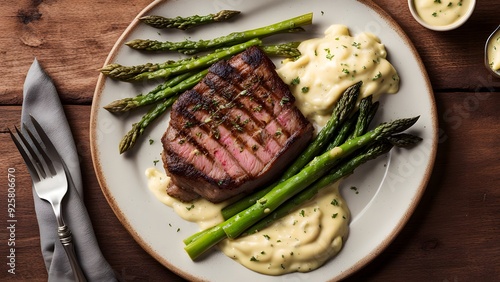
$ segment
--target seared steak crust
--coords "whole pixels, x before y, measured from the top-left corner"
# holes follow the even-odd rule
[[[220,202],[239,194],[249,192],[272,181],[300,152],[308,143],[313,133],[313,127],[293,104],[294,98],[289,90],[276,73],[274,64],[259,48],[253,47],[227,61],[221,61],[213,65],[204,79],[191,90],[184,92],[172,107],[170,124],[162,138],[163,148],[163,161],[166,172],[171,178],[171,187],[166,191],[172,196],[184,201],[188,201],[201,196],[213,202]]]

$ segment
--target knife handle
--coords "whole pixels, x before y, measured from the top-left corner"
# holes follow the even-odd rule
[[[70,230],[66,225],[58,226],[58,235],[59,239],[62,244],[67,255],[76,280],[76,281],[81,282],[85,282],[87,281],[79,264],[77,260],[76,254],[74,248],[72,237],[72,234]]]

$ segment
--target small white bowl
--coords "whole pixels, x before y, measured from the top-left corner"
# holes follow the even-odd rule
[[[500,36],[500,24],[492,33],[488,38],[485,44],[484,59],[485,65],[486,67],[495,77],[500,78],[500,70],[494,70],[490,65],[490,59],[488,58],[489,50],[489,45],[490,41],[495,40],[497,40],[494,38],[499,38]],[[499,35],[496,34],[499,33]]]
[[[470,0],[470,4],[467,10],[455,21],[449,24],[443,25],[434,25],[427,22],[422,19],[417,10],[415,3],[416,0],[408,0],[408,4],[410,12],[417,22],[428,29],[438,31],[447,31],[455,29],[462,25],[469,19],[473,12],[476,4],[476,0]],[[459,0],[442,0],[443,2],[450,3],[459,2]]]

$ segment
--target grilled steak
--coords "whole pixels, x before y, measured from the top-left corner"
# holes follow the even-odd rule
[[[172,196],[184,201],[189,201],[201,196],[213,202],[220,202],[241,193],[247,193],[270,182],[280,174],[286,166],[297,156],[310,140],[313,133],[313,127],[293,104],[294,98],[288,88],[275,72],[275,67],[271,60],[257,47],[252,47],[227,61],[221,61],[213,65],[204,79],[191,90],[184,92],[172,107],[170,124],[162,138],[163,148],[163,161],[166,172],[171,178],[171,186],[166,191]]]

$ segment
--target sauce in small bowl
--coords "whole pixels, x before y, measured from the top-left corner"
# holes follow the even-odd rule
[[[496,76],[500,78],[500,24],[495,31],[491,34],[486,42],[485,49],[485,64],[488,69]]]
[[[460,26],[467,21],[474,11],[476,0],[408,0],[408,3],[410,11],[415,20],[423,26],[429,29],[439,31],[445,31],[454,29]]]

